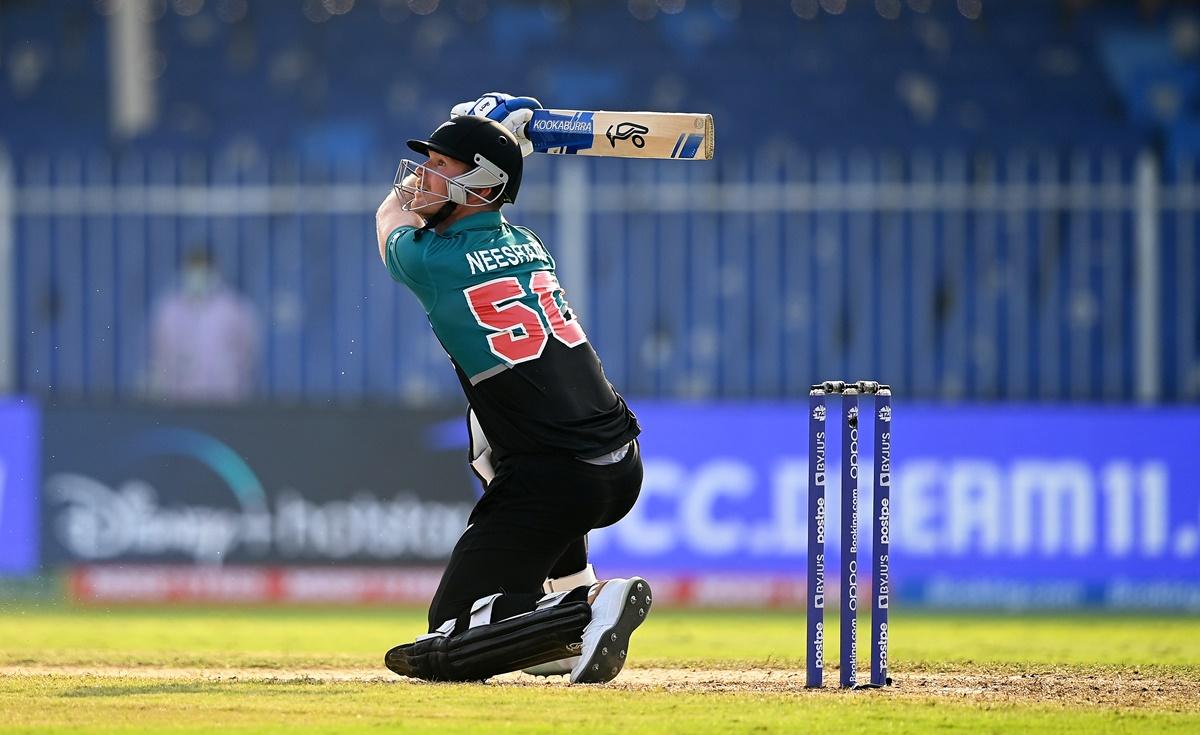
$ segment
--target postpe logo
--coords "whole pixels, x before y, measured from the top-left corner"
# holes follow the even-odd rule
[[[819,622],[816,626],[813,644],[814,662],[815,668],[819,669],[823,668],[824,658],[824,624]]]

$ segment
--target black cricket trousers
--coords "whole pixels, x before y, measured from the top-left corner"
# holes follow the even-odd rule
[[[636,439],[623,459],[610,465],[593,465],[573,458],[549,455],[510,455],[499,462],[495,476],[471,513],[468,526],[456,544],[429,610],[428,620],[430,633],[451,618],[458,620],[457,632],[465,631],[473,601],[502,592],[493,605],[493,622],[533,610],[543,593],[542,584],[547,577],[555,578],[581,571],[587,563],[586,533],[616,523],[631,510],[640,492],[644,469]]]

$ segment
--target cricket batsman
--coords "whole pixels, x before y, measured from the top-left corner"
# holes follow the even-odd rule
[[[571,683],[604,683],[618,675],[627,659],[630,636],[648,615],[652,600],[649,584],[641,578],[598,580],[587,558],[587,532],[616,523],[629,512],[639,495],[643,472],[637,438],[641,430],[633,413],[608,381],[578,316],[566,302],[551,254],[537,234],[507,221],[500,209],[518,197],[524,156],[533,150],[522,130],[539,104],[534,98],[492,93],[461,105],[425,140],[409,140],[407,145],[427,160],[401,162],[391,192],[375,213],[379,254],[392,277],[409,288],[423,306],[433,331],[449,356],[467,399],[471,465],[485,489],[452,553],[428,613],[428,634],[387,651],[384,664],[396,674],[432,681],[476,681],[519,669],[539,674],[569,674]]]

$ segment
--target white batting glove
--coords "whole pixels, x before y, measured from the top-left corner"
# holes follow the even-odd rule
[[[531,97],[515,97],[506,93],[492,92],[484,95],[473,101],[464,102],[454,106],[451,111],[451,118],[466,115],[483,116],[498,122],[514,134],[518,141],[523,157],[533,152],[533,146],[525,134],[525,126],[532,118],[533,110],[543,108],[538,100]]]

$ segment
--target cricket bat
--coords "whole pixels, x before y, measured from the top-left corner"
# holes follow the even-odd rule
[[[537,109],[524,131],[538,153],[661,159],[712,159],[715,139],[713,119],[710,114],[555,110]]]

